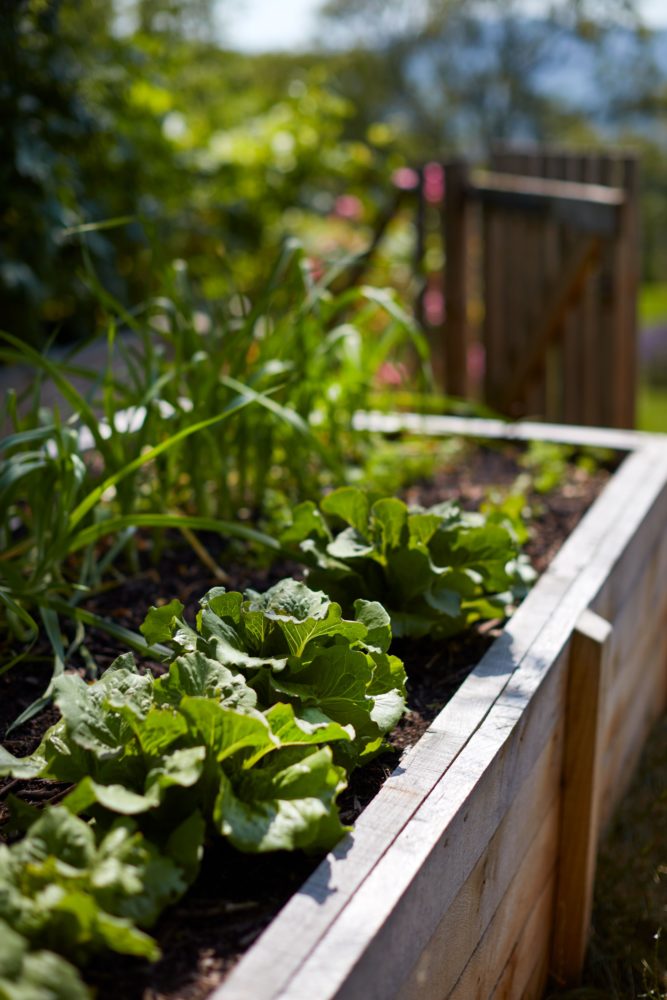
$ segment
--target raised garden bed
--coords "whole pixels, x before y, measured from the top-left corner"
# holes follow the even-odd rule
[[[666,705],[667,686],[667,439],[634,433],[437,418],[359,418],[378,428],[521,439],[539,438],[624,449],[628,455],[604,491],[486,655],[359,818],[354,831],[322,863],[214,995],[217,1000],[399,998],[539,997],[550,972],[558,981],[576,980],[585,948],[597,839],[628,783],[650,726]]]

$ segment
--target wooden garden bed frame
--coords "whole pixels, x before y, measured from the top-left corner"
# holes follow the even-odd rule
[[[628,784],[649,731],[667,703],[667,436],[590,428],[441,417],[358,415],[357,425],[378,430],[588,444],[628,451],[620,467],[492,647],[361,815],[354,830],[319,866],[213,996],[215,1000],[424,1000],[540,997],[549,975],[560,983],[576,983],[586,948],[598,838]]]

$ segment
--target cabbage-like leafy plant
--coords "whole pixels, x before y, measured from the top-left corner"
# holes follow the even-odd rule
[[[287,578],[261,595],[249,590],[245,595],[215,587],[202,600],[195,631],[186,626],[181,618],[183,607],[178,600],[150,612],[141,630],[149,643],[171,643],[178,652],[197,652],[244,675],[263,708],[288,701],[300,719],[322,718],[353,727],[354,737],[351,743],[336,744],[336,755],[348,765],[365,761],[384,747],[384,735],[394,727],[405,710],[405,674],[401,661],[388,653],[391,637],[390,618],[382,606],[373,600],[357,600],[352,611],[355,618],[343,619],[340,605],[302,583]],[[178,658],[170,670],[177,669]]]
[[[524,594],[535,575],[519,548],[510,520],[497,511],[488,515],[463,511],[457,503],[448,501],[427,509],[412,507],[393,497],[375,499],[357,488],[343,487],[325,497],[319,508],[311,502],[302,503],[294,509],[292,524],[282,533],[282,543],[299,551],[302,559],[309,565],[308,586],[320,588],[347,610],[355,600],[379,599],[388,610],[394,636],[452,636],[478,619],[504,617],[510,607]],[[330,525],[336,522],[346,525],[337,533]]]

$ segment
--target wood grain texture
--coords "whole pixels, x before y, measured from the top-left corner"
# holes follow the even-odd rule
[[[557,883],[552,960],[552,970],[555,981],[562,986],[575,986],[579,983],[587,945],[592,906],[599,819],[604,711],[608,685],[612,628],[604,619],[587,610],[578,618],[570,647],[565,725],[565,738]]]
[[[492,992],[486,995],[492,1000],[540,1000],[546,982],[546,968],[544,956],[548,949],[548,941],[550,917],[553,906],[554,879],[550,878],[545,885],[528,918],[521,934],[516,942],[500,978]]]
[[[450,992],[439,995],[450,1000],[469,1000],[472,996],[489,997],[497,994],[501,996],[509,985],[517,988],[520,972],[517,960],[521,942],[532,916],[543,904],[545,889],[552,893],[554,878],[553,860],[557,849],[558,831],[558,810],[556,806],[544,818],[513,879],[454,987]],[[548,938],[550,913],[546,913],[542,925],[542,940],[538,949],[542,953]],[[531,967],[535,954],[530,955]],[[520,995],[520,991],[511,995]]]
[[[516,798],[512,807],[489,842],[488,847],[446,912],[413,969],[397,994],[397,1000],[435,1000],[447,996],[462,975],[471,956],[509,892],[512,899],[511,907],[516,907],[516,897],[523,881],[532,882],[546,855],[549,864],[553,855],[554,821],[558,809],[562,746],[562,727],[558,725]],[[531,816],[531,823],[526,823],[526,816]]]

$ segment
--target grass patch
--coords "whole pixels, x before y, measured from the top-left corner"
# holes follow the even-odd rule
[[[640,324],[644,326],[653,325],[667,319],[667,282],[643,284],[640,290],[638,303]]]
[[[639,430],[654,432],[667,433],[667,387],[659,387],[644,385],[639,386],[637,424]]]

